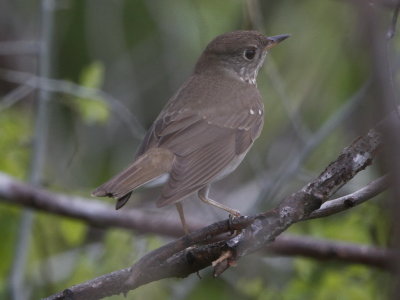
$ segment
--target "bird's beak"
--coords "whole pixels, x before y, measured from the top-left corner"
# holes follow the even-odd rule
[[[268,40],[267,46],[265,48],[266,50],[271,48],[275,46],[281,42],[291,36],[289,35],[291,34],[280,34],[282,35],[270,36],[272,37],[267,37],[267,42]]]

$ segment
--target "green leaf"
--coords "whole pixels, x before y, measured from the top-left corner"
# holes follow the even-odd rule
[[[20,112],[10,109],[1,113],[0,122],[0,170],[21,179],[25,177],[29,158],[29,136],[31,132],[32,125],[29,117],[24,111]]]
[[[87,228],[86,225],[82,222],[75,220],[74,219],[62,218],[60,222],[60,230],[62,234],[64,239],[67,243],[68,246],[75,246],[80,245],[85,237]]]
[[[78,112],[81,117],[85,123],[89,124],[104,123],[108,120],[109,116],[109,107],[107,102],[102,98],[95,96],[91,98],[78,98],[74,99],[73,103],[74,107]],[[103,83],[104,79],[104,67],[102,63],[98,62],[94,62],[84,68],[80,76],[80,85],[89,88],[96,89],[100,89]]]

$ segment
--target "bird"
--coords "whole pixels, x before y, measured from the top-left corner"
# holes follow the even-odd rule
[[[268,50],[288,38],[289,34],[266,36],[255,30],[240,30],[222,34],[214,38],[206,47],[200,56],[191,75],[168,101],[147,132],[137,151],[135,158],[129,166],[93,191],[92,196],[102,197],[106,196],[116,199],[116,209],[123,207],[127,203],[134,189],[161,178],[167,178],[156,204],[158,208],[175,203],[185,232],[188,232],[181,202],[190,195],[197,193],[199,199],[206,203],[227,211],[230,215],[237,217],[241,215],[239,211],[224,205],[210,198],[209,193],[211,183],[219,180],[235,170],[244,158],[261,132],[264,122],[264,106],[256,81],[257,75],[264,62]]]

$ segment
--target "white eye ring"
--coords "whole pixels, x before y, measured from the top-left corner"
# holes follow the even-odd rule
[[[246,49],[243,53],[243,55],[245,59],[250,61],[253,60],[256,54],[256,49],[254,48],[248,48],[250,49]]]

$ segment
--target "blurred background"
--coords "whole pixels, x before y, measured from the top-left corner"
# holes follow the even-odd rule
[[[218,34],[239,29],[255,29],[267,35],[290,33],[292,37],[271,50],[258,78],[258,86],[263,96],[266,114],[265,125],[261,136],[236,172],[214,185],[211,192],[213,198],[248,215],[274,207],[284,196],[295,191],[314,178],[352,141],[372,127],[382,116],[378,99],[370,87],[374,70],[375,37],[382,37],[390,68],[393,90],[398,86],[399,37],[384,40],[391,27],[396,1],[372,1],[362,4],[356,1],[283,0],[279,1],[143,0],[0,0],[0,172],[59,193],[89,197],[91,191],[130,163],[145,132],[167,101],[190,74],[198,57],[208,42]],[[172,238],[138,231],[89,225],[82,221],[0,202],[0,299],[36,299],[47,296],[70,286],[130,265],[141,256]],[[387,299],[391,289],[391,275],[384,270],[365,265],[298,257],[274,256],[261,253],[242,258],[237,267],[226,272],[218,279],[213,279],[209,270],[202,270],[200,280],[195,274],[183,279],[168,279],[147,285],[129,293],[127,299],[282,299]],[[299,223],[289,228],[288,233],[332,240],[385,247],[390,244],[390,207],[384,194],[352,210],[325,218]],[[152,213],[156,218],[179,219],[174,206],[158,209],[154,205],[158,189],[139,189],[124,209],[136,208]],[[227,214],[202,203],[195,197],[183,202],[188,221],[210,223],[227,218]],[[382,164],[378,164],[360,174],[340,191],[337,196],[356,191],[381,174]],[[373,11],[375,22],[369,20],[367,11]],[[96,199],[113,205],[112,199]],[[122,295],[111,299],[125,299]]]

